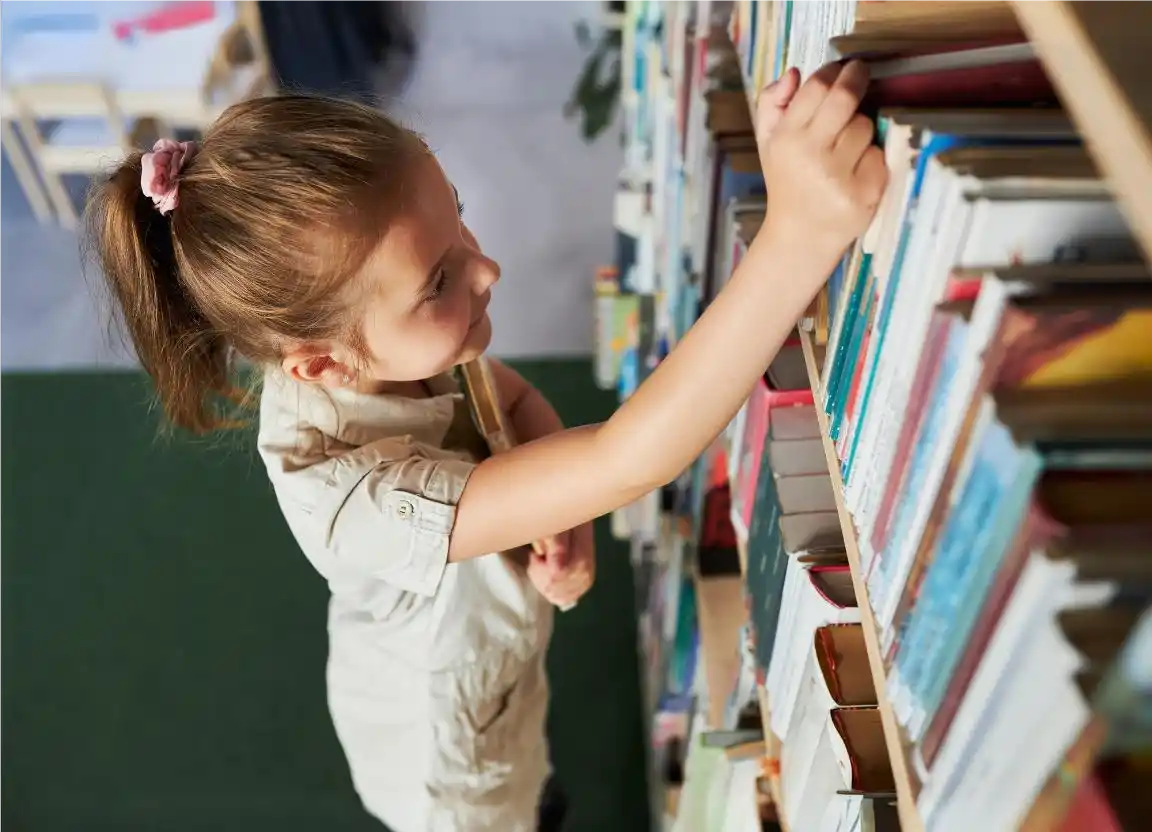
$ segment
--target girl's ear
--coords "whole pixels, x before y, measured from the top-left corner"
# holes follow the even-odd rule
[[[282,369],[295,380],[308,383],[317,383],[330,388],[348,387],[355,381],[355,373],[351,367],[334,356],[330,345],[308,344],[293,348],[286,352],[282,362]]]

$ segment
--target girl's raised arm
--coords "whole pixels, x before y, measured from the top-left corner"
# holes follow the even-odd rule
[[[676,478],[729,423],[851,241],[864,231],[879,201],[888,176],[880,150],[872,145],[872,123],[856,111],[868,81],[861,63],[824,67],[796,91],[797,79],[792,73],[762,93],[758,116],[759,149],[769,196],[769,209],[763,227],[728,284],[676,348],[626,403],[605,423],[557,433],[484,461],[471,475],[458,504],[448,557],[453,561],[509,549],[576,526],[626,504]]]

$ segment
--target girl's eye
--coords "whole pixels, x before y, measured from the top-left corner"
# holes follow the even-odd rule
[[[448,282],[448,276],[446,270],[441,269],[437,280],[428,295],[428,300],[436,300],[442,295]]]
[[[464,204],[457,198],[457,205],[458,215],[462,218],[464,211]]]

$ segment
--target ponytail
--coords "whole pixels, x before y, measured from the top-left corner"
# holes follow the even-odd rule
[[[206,433],[229,424],[216,410],[215,398],[229,395],[230,351],[226,340],[199,311],[181,282],[171,217],[162,215],[141,191],[141,154],[135,153],[94,190],[86,212],[87,238],[138,358],[152,380],[165,413],[172,423],[196,433]]]

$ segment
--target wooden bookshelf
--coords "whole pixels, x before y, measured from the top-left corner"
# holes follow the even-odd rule
[[[1013,5],[1018,19],[1045,66],[1065,106],[1078,125],[1087,146],[1106,177],[1147,257],[1152,258],[1152,85],[1149,78],[1148,36],[1152,29],[1152,4],[1141,2],[1033,2],[1014,0]]]
[[[924,828],[915,803],[918,787],[914,780],[904,741],[886,690],[886,678],[875,620],[861,571],[860,557],[854,522],[846,506],[838,456],[830,438],[828,417],[818,404],[816,410],[856,596],[859,607],[867,651],[884,732],[897,790],[898,807],[902,832],[923,832]],[[820,398],[820,362],[811,332],[800,331],[801,339],[809,380],[818,402]]]

